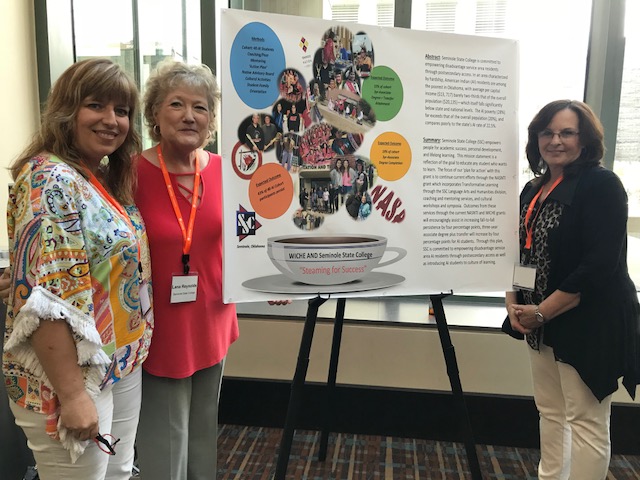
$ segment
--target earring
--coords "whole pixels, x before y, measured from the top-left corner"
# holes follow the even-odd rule
[[[158,136],[161,136],[160,129],[159,125],[155,124],[152,129],[154,134]]]

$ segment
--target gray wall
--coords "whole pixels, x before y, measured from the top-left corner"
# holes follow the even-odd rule
[[[0,374],[2,381],[0,384],[0,471],[2,480],[22,480],[28,465],[34,465],[33,457],[26,444],[26,439],[21,429],[15,425],[14,418],[9,408],[9,401],[5,388],[4,377]],[[0,338],[4,337],[6,310],[6,306],[0,301]],[[1,357],[4,342],[0,342],[0,355]]]

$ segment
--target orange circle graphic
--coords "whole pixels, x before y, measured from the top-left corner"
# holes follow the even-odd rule
[[[291,204],[294,195],[293,182],[291,176],[287,170],[279,164],[275,163],[267,163],[258,168],[252,176],[249,185],[249,197],[252,207],[256,214],[267,219],[274,219],[283,215],[288,209]]]
[[[377,137],[372,144],[370,151],[370,157],[377,169],[379,177],[388,181],[394,181],[403,177],[408,171],[411,164],[411,149],[406,139],[399,134],[394,132],[385,132]]]

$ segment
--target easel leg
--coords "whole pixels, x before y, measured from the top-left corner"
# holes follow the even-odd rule
[[[300,344],[298,359],[296,369],[292,383],[289,403],[282,437],[277,462],[275,476],[275,480],[284,480],[289,460],[294,432],[295,426],[295,422],[300,405],[304,385],[308,368],[310,351],[319,307],[328,299],[319,297],[315,297],[309,301],[306,318]]]
[[[431,295],[431,300],[442,347],[445,361],[454,399],[457,405],[460,416],[464,423],[465,442],[464,442],[470,471],[473,480],[481,480],[482,477],[471,424],[462,389],[454,347],[451,340],[442,302],[442,299],[449,294],[443,294],[441,295]]]
[[[318,457],[318,461],[325,461],[327,452],[328,440],[334,412],[334,394],[337,377],[337,372],[344,319],[344,315],[346,299],[342,298],[337,300],[336,313],[334,324],[329,370],[326,391],[326,399],[324,409],[324,418],[319,448]]]

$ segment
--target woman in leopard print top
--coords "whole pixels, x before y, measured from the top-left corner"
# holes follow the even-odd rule
[[[601,166],[604,150],[602,125],[590,108],[580,101],[559,100],[549,103],[535,116],[528,129],[527,157],[535,178],[524,186],[520,199],[520,264],[535,269],[535,283],[530,290],[522,289],[506,293],[507,317],[502,329],[516,338],[526,338],[531,361],[535,402],[540,414],[541,456],[538,475],[540,479],[601,479],[606,478],[610,455],[609,423],[611,400],[620,379],[632,398],[639,380],[639,327],[640,309],[636,289],[628,274],[626,259],[628,210],[625,190],[617,175]]]

